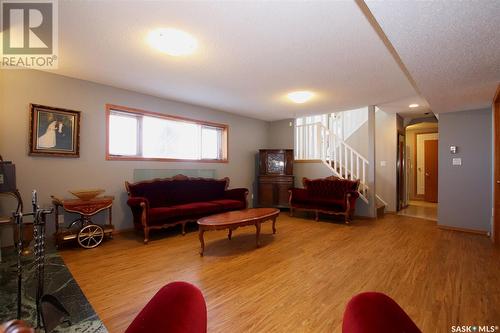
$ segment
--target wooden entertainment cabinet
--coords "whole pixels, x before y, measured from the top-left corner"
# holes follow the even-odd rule
[[[261,207],[289,208],[289,195],[288,190],[293,187],[294,183],[293,170],[293,149],[261,149],[259,152],[259,165],[258,188],[258,199],[257,204]]]

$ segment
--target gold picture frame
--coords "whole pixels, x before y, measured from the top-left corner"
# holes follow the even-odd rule
[[[30,136],[29,155],[36,156],[70,157],[75,158],[79,158],[80,138],[80,122],[81,112],[66,109],[34,104],[30,104]]]

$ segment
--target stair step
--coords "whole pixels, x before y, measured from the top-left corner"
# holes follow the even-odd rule
[[[385,207],[387,207],[383,204],[378,204],[376,210],[377,208],[377,218],[383,218],[385,215]]]

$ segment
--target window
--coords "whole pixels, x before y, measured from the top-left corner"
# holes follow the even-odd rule
[[[218,162],[227,162],[227,136],[228,126],[224,125],[148,112],[114,105],[107,105],[107,132],[108,138],[107,159],[135,160],[139,159],[152,160],[176,160]]]

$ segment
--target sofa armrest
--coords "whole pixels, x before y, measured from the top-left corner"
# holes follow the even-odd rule
[[[353,199],[357,199],[360,195],[361,194],[357,191],[350,191],[346,192],[346,198],[348,193],[349,195],[350,193],[350,198]]]
[[[142,206],[141,203],[144,203],[149,210],[149,202],[147,198],[143,197],[129,197],[127,201],[127,204],[132,208],[137,208]]]
[[[352,213],[354,213],[356,202],[357,199],[360,195],[361,194],[357,191],[349,191],[345,193],[346,204],[347,210],[351,212]]]
[[[224,198],[227,199],[237,200],[245,203],[245,207],[246,209],[248,205],[247,201],[247,197],[249,193],[248,189],[244,188],[233,188],[235,189],[230,189],[225,191],[224,194]]]
[[[147,226],[147,222],[149,214],[149,202],[147,198],[143,197],[129,197],[127,203],[131,208],[134,220],[134,224],[138,225],[139,224],[143,226],[143,227]]]
[[[290,205],[297,201],[303,201],[307,199],[308,197],[308,192],[306,189],[302,188],[291,188],[289,191],[290,195],[289,197],[289,201]]]

